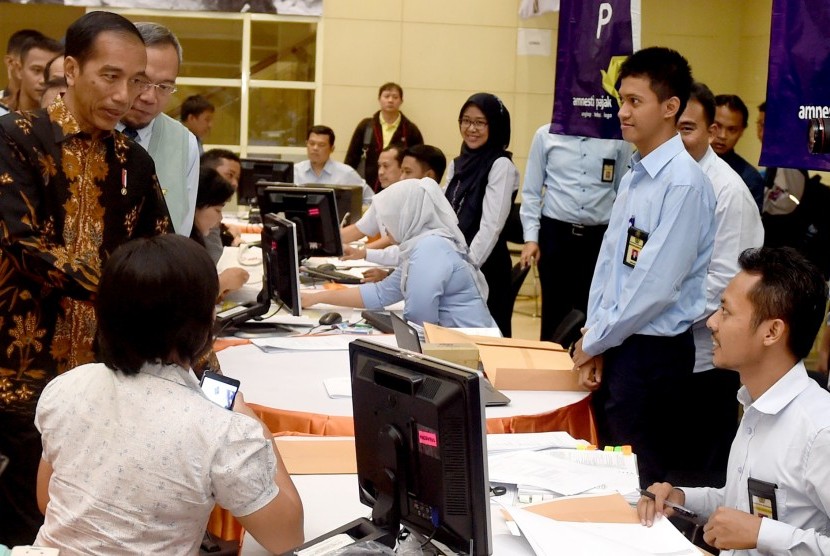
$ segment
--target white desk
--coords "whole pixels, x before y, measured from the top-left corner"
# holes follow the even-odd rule
[[[242,382],[240,388],[247,402],[282,410],[307,412],[335,416],[352,416],[352,399],[329,399],[322,381],[329,378],[350,376],[348,351],[266,353],[253,345],[243,345],[225,349],[217,353],[223,373]],[[486,408],[486,418],[497,418],[548,413],[583,400],[589,395],[584,392],[531,391],[505,391],[512,401],[508,406]],[[370,336],[353,336],[395,346],[394,335]]]
[[[306,542],[313,539],[353,520],[362,517],[370,517],[371,509],[359,502],[357,480],[357,475],[296,475],[292,477],[303,502],[305,519],[304,527]],[[491,515],[494,556],[532,556],[534,553],[524,538],[511,535],[507,530],[505,523],[497,506],[491,504]],[[260,546],[252,536],[246,531],[239,556],[263,556],[271,554]]]

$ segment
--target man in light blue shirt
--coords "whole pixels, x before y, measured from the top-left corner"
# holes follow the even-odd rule
[[[363,184],[363,206],[370,204],[374,194],[372,190],[352,167],[340,162],[331,159],[331,155],[334,150],[335,133],[329,126],[317,125],[310,128],[307,137],[307,151],[308,159],[294,165],[294,183],[298,185],[309,184],[350,185]]]
[[[637,146],[630,171],[623,177],[599,255],[590,290],[586,328],[574,351],[574,363],[584,385],[594,391],[593,401],[600,443],[607,445],[631,444],[638,457],[641,484],[647,485],[663,478],[675,451],[671,442],[671,420],[662,414],[655,401],[669,399],[693,368],[695,348],[689,326],[701,316],[705,308],[704,281],[713,246],[715,200],[712,186],[695,160],[687,153],[676,129],[677,118],[685,108],[692,82],[690,65],[678,52],[659,46],[636,51],[622,66],[620,121],[624,138]]]
[[[590,281],[621,178],[627,170],[632,151],[632,146],[624,141],[552,134],[549,123],[536,130],[532,143],[525,172],[520,213],[525,244],[521,256],[522,265],[527,267],[535,260],[538,266],[542,292],[541,340],[549,340],[557,326],[572,308],[586,312]],[[569,271],[562,272],[564,262]]]

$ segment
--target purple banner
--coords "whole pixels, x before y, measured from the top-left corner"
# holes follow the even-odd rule
[[[617,77],[621,63],[639,46],[640,13],[639,0],[561,0],[559,22],[554,108],[550,132],[559,134],[622,139],[617,113],[619,108]]]
[[[764,138],[760,162],[761,166],[823,170],[830,170],[830,155],[811,155],[808,146],[808,127],[810,118],[830,118],[830,6],[826,0],[773,0]]]

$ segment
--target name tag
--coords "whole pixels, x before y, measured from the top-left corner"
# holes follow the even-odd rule
[[[777,519],[777,510],[775,490],[778,486],[773,483],[758,480],[751,477],[747,481],[750,510],[753,515],[764,517],[772,519]]]
[[[615,159],[603,159],[601,179],[602,183],[610,183],[614,181],[615,171]]]
[[[639,256],[647,241],[649,236],[648,233],[633,226],[629,226],[628,231],[623,262],[626,266],[633,268],[636,266]]]

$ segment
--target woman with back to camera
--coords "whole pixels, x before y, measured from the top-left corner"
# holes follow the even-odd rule
[[[57,377],[43,390],[34,421],[42,436],[43,453],[37,480],[37,501],[46,518],[34,545],[59,548],[62,556],[78,554],[197,554],[211,510],[216,503],[229,510],[266,549],[279,554],[303,542],[303,505],[268,431],[238,394],[232,411],[212,403],[201,390],[190,364],[210,348],[218,284],[215,269],[206,251],[187,238],[171,234],[129,242],[114,251],[102,272],[95,309],[98,322],[97,363],[85,364]]]
[[[355,288],[302,293],[302,306],[307,307],[320,303],[377,310],[404,300],[404,318],[420,325],[426,322],[452,327],[491,327],[495,325],[486,305],[487,286],[483,276],[469,260],[469,250],[458,226],[456,217],[437,183],[430,178],[401,180],[376,195],[372,203],[380,226],[392,242],[399,245],[399,265],[391,275],[376,283],[367,283]]]
[[[459,116],[459,128],[463,141],[460,155],[453,160],[448,170],[448,183],[445,194],[458,218],[459,226],[470,248],[470,257],[473,263],[480,268],[486,279],[489,289],[488,307],[503,335],[507,337],[511,335],[512,300],[509,293],[511,289],[511,261],[503,231],[519,186],[519,173],[511,159],[512,154],[506,150],[510,140],[510,114],[500,99],[490,93],[478,93],[471,96],[462,106]]]

